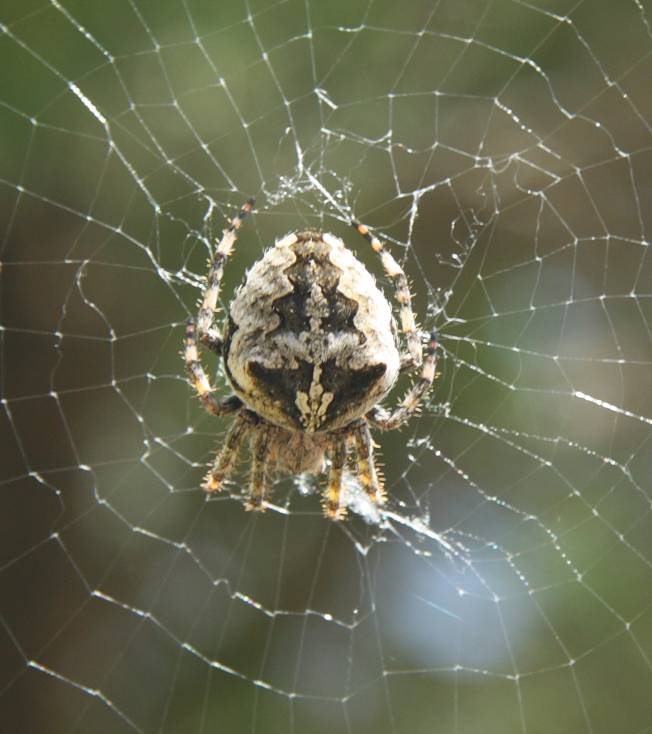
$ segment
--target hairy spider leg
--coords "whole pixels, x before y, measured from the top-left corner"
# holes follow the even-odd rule
[[[254,199],[249,199],[225,231],[217,247],[209,269],[207,288],[196,320],[192,318],[187,322],[184,355],[184,361],[193,386],[206,411],[218,416],[232,413],[243,405],[236,396],[230,396],[220,403],[212,396],[213,388],[200,362],[198,339],[219,355],[223,343],[217,329],[213,323],[221,279],[223,275],[225,262],[231,252],[237,237],[237,232],[243,220],[254,206]]]
[[[407,278],[403,270],[396,260],[385,248],[383,244],[365,225],[353,220],[351,223],[358,233],[368,241],[374,251],[380,256],[383,267],[387,276],[394,283],[395,295],[400,307],[401,330],[405,337],[409,354],[401,355],[401,370],[409,370],[421,366],[423,359],[421,342],[411,304],[411,297]]]
[[[242,407],[242,402],[233,394],[220,402],[216,400],[212,393],[213,389],[199,359],[199,352],[196,337],[196,324],[192,318],[187,324],[186,329],[184,351],[184,359],[187,371],[191,379],[191,383],[204,408],[210,413],[217,416],[233,413]]]
[[[436,367],[437,337],[433,331],[426,346],[425,357],[422,367],[420,379],[416,382],[400,404],[389,416],[379,408],[373,408],[366,416],[372,425],[382,430],[392,430],[400,427],[411,418],[418,408],[422,399],[430,388],[434,380]]]
[[[353,445],[357,476],[365,492],[371,501],[377,505],[383,504],[386,498],[383,485],[375,466],[373,448],[373,443],[368,424],[364,422],[352,428],[351,434]]]
[[[219,294],[221,280],[223,276],[225,263],[232,251],[237,238],[237,233],[245,217],[250,213],[254,206],[254,200],[250,199],[245,203],[228,228],[223,231],[223,235],[216,248],[210,266],[207,278],[207,286],[202,303],[199,309],[196,322],[199,340],[215,352],[220,353],[222,344],[221,335],[214,324],[214,320]]]
[[[223,447],[214,462],[205,479],[203,486],[204,490],[210,493],[221,490],[224,482],[230,475],[245,437],[255,421],[253,416],[242,409],[238,414],[229,430]]]
[[[346,434],[342,432],[332,434],[329,450],[329,454],[331,461],[328,479],[328,484],[323,496],[323,506],[324,514],[329,518],[335,520],[343,520],[346,514],[346,509],[340,506],[340,498],[343,476],[344,467],[347,459]]]
[[[252,464],[250,480],[250,492],[248,500],[245,506],[245,510],[264,510],[264,503],[268,488],[268,473],[270,441],[275,427],[269,424],[262,424],[257,427],[253,441],[252,452]]]

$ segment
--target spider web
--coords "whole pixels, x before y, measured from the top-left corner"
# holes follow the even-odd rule
[[[2,722],[11,732],[377,732],[639,734],[652,731],[652,328],[650,235],[652,203],[652,21],[647,0],[542,2],[446,0],[431,3],[274,1],[224,3],[35,1],[4,4],[0,28],[1,86],[2,306],[1,318]],[[321,228],[344,238],[382,282],[381,266],[347,224],[353,214],[382,237],[410,276],[422,329],[437,328],[441,342],[437,383],[421,415],[401,431],[379,436],[390,501],[382,516],[366,506],[349,478],[350,520],[336,525],[322,518],[316,481],[280,479],[265,515],[242,511],[244,465],[226,493],[207,500],[199,483],[229,424],[204,414],[187,385],[179,355],[185,321],[195,310],[211,249],[226,221],[253,194],[258,208],[243,228],[224,281],[222,306],[265,246],[292,229]],[[229,388],[211,356],[204,356],[222,395]]]

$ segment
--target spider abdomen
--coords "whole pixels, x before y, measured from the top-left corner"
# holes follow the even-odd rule
[[[289,235],[276,243],[252,268],[231,303],[224,342],[224,359],[228,376],[236,393],[251,410],[272,423],[296,431],[317,432],[334,430],[347,425],[367,412],[389,392],[398,375],[400,360],[390,306],[370,274],[337,237],[327,234],[304,232]]]

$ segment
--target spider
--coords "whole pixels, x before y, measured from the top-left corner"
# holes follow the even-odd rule
[[[399,351],[399,336],[390,306],[368,271],[339,238],[327,233],[304,231],[291,233],[277,241],[247,273],[244,283],[235,291],[222,332],[215,325],[217,302],[226,259],[232,252],[242,221],[255,205],[250,199],[223,232],[209,267],[206,289],[196,318],[188,320],[185,337],[184,361],[192,384],[205,409],[215,416],[236,415],[223,444],[202,485],[208,493],[223,489],[244,443],[249,442],[252,460],[246,509],[265,510],[270,470],[280,469],[292,474],[325,472],[328,459],[328,482],[322,496],[325,516],[338,521],[347,514],[339,499],[346,465],[355,473],[371,501],[377,506],[385,502],[385,493],[375,464],[370,426],[386,431],[401,427],[414,414],[435,378],[437,340],[434,331],[426,343],[424,360],[421,339],[415,323],[407,279],[399,264],[367,227],[352,220],[352,225],[379,256],[386,274],[393,282],[406,349]],[[199,358],[199,342],[223,358],[225,371],[234,393],[219,402]],[[378,406],[392,388],[400,372],[420,369],[420,377],[395,411],[388,413]]]

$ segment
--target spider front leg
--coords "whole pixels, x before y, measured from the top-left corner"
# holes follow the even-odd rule
[[[382,483],[375,466],[373,450],[373,442],[367,422],[363,421],[352,429],[350,434],[353,444],[352,462],[357,476],[366,494],[374,505],[385,504],[385,494]]]
[[[239,451],[246,436],[255,424],[255,419],[249,411],[241,410],[235,419],[227,435],[224,446],[218,455],[206,477],[203,486],[204,490],[211,493],[222,489],[224,483],[228,478],[237,459]]]
[[[396,298],[400,307],[401,328],[407,343],[408,353],[401,356],[401,370],[408,370],[421,366],[423,359],[422,348],[411,304],[411,299],[408,281],[404,271],[395,259],[384,247],[381,241],[371,233],[366,226],[354,220],[350,223],[369,243],[374,251],[380,256],[383,267],[387,276],[394,284]]]
[[[335,520],[342,520],[346,515],[346,508],[340,507],[340,499],[344,468],[347,460],[347,443],[346,434],[341,432],[331,434],[330,439],[330,445],[328,451],[331,461],[328,479],[328,485],[323,495],[323,506],[324,514],[329,518]]]
[[[382,430],[392,430],[398,428],[408,421],[418,408],[422,399],[431,387],[435,376],[437,341],[436,333],[432,332],[426,348],[425,355],[420,378],[408,393],[402,402],[391,414],[387,415],[378,408],[373,408],[366,416],[372,425]]]
[[[273,439],[274,425],[263,423],[257,427],[252,444],[252,465],[250,481],[249,497],[245,506],[245,510],[265,511],[264,501],[266,497],[268,488],[268,471],[270,455],[270,444]]]

